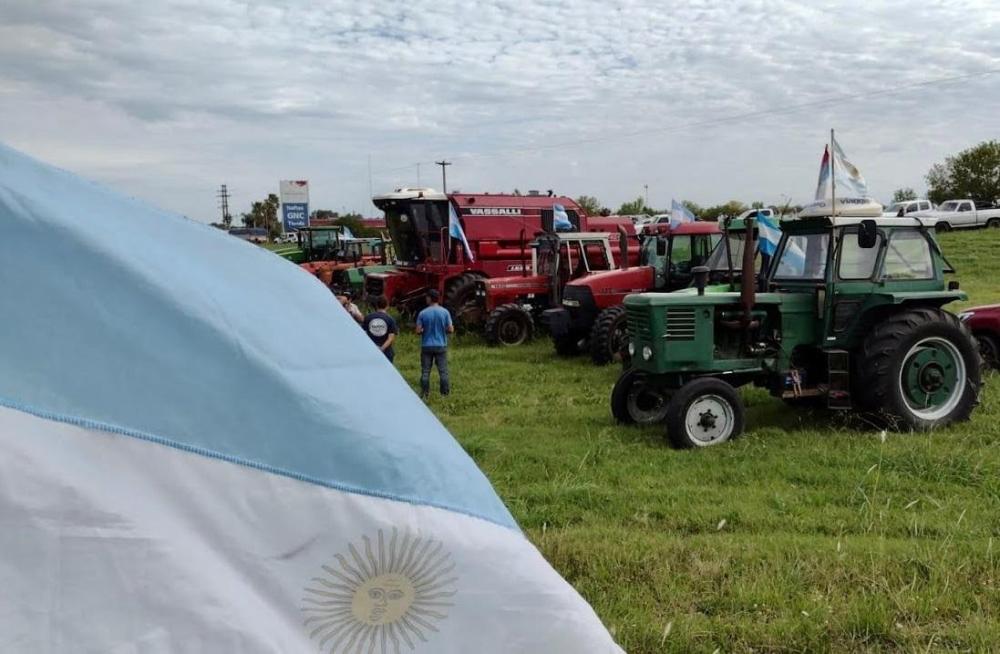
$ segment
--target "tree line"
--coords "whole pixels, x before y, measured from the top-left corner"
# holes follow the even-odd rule
[[[1000,201],[1000,141],[989,140],[948,157],[943,162],[934,164],[925,177],[928,199],[937,204],[949,199],[968,198],[985,202]],[[241,222],[245,227],[266,228],[272,238],[281,234],[282,228],[279,216],[279,197],[275,194],[268,194],[264,200],[252,202],[249,211],[241,214]],[[736,199],[721,204],[703,207],[691,201],[682,202],[693,214],[703,220],[717,220],[723,216],[735,216],[749,209],[765,207],[762,202],[756,201],[746,204]],[[360,236],[377,235],[376,231],[362,225],[362,215],[355,213],[339,214],[333,211],[321,209],[311,213],[312,218],[328,218],[337,224],[348,226],[354,234]],[[658,209],[648,206],[644,198],[640,196],[633,200],[621,204],[615,213],[619,215],[650,215],[669,213],[669,209]],[[594,196],[582,195],[575,200],[589,215],[609,215],[613,212]],[[917,199],[917,192],[908,187],[894,190],[893,198],[895,202]],[[790,206],[784,209],[792,211],[799,210],[799,206]],[[212,223],[221,228],[228,228],[228,225]]]

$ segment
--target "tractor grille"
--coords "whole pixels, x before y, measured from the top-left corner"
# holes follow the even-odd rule
[[[649,319],[646,311],[641,308],[626,307],[626,313],[628,329],[629,333],[634,340],[645,341],[650,341]]]
[[[665,339],[675,341],[690,341],[695,339],[696,324],[695,309],[691,308],[668,308],[665,317],[666,324]]]

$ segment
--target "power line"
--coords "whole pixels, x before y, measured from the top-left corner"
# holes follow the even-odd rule
[[[1000,69],[989,69],[975,72],[900,85],[880,90],[843,94],[797,104],[763,109],[709,119],[632,131],[612,135],[598,136],[555,143],[521,146],[470,155],[459,159],[467,161],[492,158],[518,153],[529,153],[598,143],[615,141],[654,134],[661,134],[701,127],[707,127],[756,118],[787,114],[817,107],[825,107],[847,103],[855,100],[898,95],[917,89],[1000,73]],[[401,167],[376,171],[375,175],[412,169],[414,163]]]

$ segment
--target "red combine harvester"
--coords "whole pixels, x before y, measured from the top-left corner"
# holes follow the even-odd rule
[[[398,270],[367,275],[365,279],[365,292],[368,297],[383,295],[404,314],[411,314],[423,307],[425,292],[433,287],[441,293],[443,305],[451,311],[457,322],[469,326],[478,326],[485,318],[480,304],[476,302],[476,280],[484,278],[503,277],[530,271],[530,244],[538,232],[553,232],[553,205],[563,206],[575,232],[617,232],[620,226],[630,234],[636,233],[630,220],[620,217],[591,217],[569,197],[542,195],[443,193],[427,188],[401,188],[391,193],[374,197],[372,202],[385,213],[386,224],[396,252]],[[473,255],[467,256],[461,240],[449,236],[449,211],[454,209]]]
[[[543,320],[549,328],[556,352],[562,355],[574,355],[586,348],[595,364],[602,365],[621,359],[627,346],[627,326],[623,301],[627,294],[654,291],[673,291],[689,286],[692,281],[691,268],[704,264],[723,235],[717,222],[690,222],[673,228],[668,224],[653,225],[642,238],[640,265],[588,275],[571,281],[562,289],[562,306],[543,311]]]

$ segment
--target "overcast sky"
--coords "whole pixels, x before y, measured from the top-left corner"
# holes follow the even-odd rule
[[[225,1],[1,0],[0,5],[0,142],[202,221],[218,219],[215,192],[221,182],[230,185],[234,214],[277,187],[279,179],[310,179],[313,207],[378,214],[369,199],[369,156],[375,193],[418,182],[441,186],[435,159],[450,159],[449,187],[469,191],[540,190],[594,195],[611,208],[648,190],[651,205],[666,206],[673,197],[710,205],[727,200],[806,201],[814,191],[820,156],[832,126],[848,155],[867,177],[872,195],[885,201],[899,185],[925,191],[923,176],[932,163],[983,140],[1000,138],[1000,2],[991,1],[838,3],[763,1],[692,2],[559,0],[358,2],[296,1],[277,4]]]

